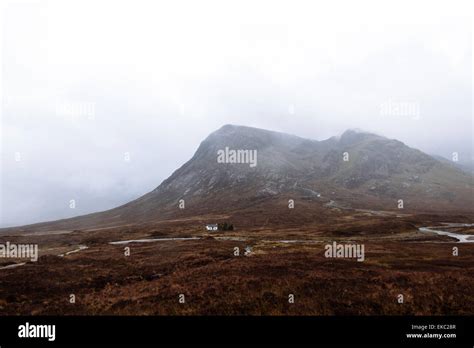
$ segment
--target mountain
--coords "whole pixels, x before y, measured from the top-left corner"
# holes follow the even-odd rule
[[[403,199],[404,212],[474,211],[472,175],[395,140],[374,134],[356,130],[348,130],[340,136],[321,141],[312,140],[277,132],[242,126],[226,125],[211,134],[202,142],[192,158],[152,191],[137,199],[122,206],[103,212],[53,222],[24,226],[23,230],[65,229],[105,227],[210,215],[214,216],[240,213],[242,217],[258,214],[262,216],[276,215],[283,206],[287,210],[288,199],[306,203],[299,206],[324,214],[329,204],[336,204],[341,207],[387,210],[398,210],[398,199]],[[244,163],[220,163],[219,160],[229,161],[242,159]],[[179,208],[180,199],[184,201],[184,209]]]
[[[449,165],[454,166],[463,171],[473,176],[474,172],[474,161],[471,159],[470,161],[469,159],[461,162],[461,161],[457,162],[451,161],[446,158],[442,156],[436,155],[430,155],[434,158],[441,162]]]

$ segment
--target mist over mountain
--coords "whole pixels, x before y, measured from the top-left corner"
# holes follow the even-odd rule
[[[86,228],[122,225],[132,223],[166,220],[206,214],[228,214],[241,210],[257,212],[275,205],[282,206],[289,199],[310,201],[313,206],[320,208],[335,203],[343,207],[392,210],[399,210],[399,200],[403,200],[403,211],[429,212],[434,211],[473,211],[473,186],[472,176],[446,161],[441,161],[418,150],[409,147],[397,140],[358,130],[348,130],[341,135],[318,141],[278,132],[243,126],[225,125],[204,139],[191,159],[153,190],[141,197],[120,207],[103,212],[49,223],[30,225],[27,229],[36,230],[56,228]],[[241,151],[242,159],[248,159],[243,151],[255,151],[257,163],[218,163],[218,152],[225,151]]]
[[[440,3],[430,5],[429,12],[423,2],[410,2],[408,11],[398,3],[326,3],[306,2],[236,3],[232,5],[206,0],[184,5],[180,2],[148,2],[137,13],[125,2],[116,5],[112,14],[108,4],[57,1],[37,2],[33,6],[12,1],[4,18],[2,99],[0,197],[0,226],[10,226],[82,215],[119,206],[152,190],[192,155],[202,139],[223,124],[240,124],[281,131],[311,139],[323,140],[355,126],[398,140],[425,152],[450,159],[457,152],[462,165],[473,163],[472,120],[472,19],[463,1],[444,6]],[[71,199],[77,203],[73,210],[69,205]],[[183,6],[189,10],[184,18]],[[341,16],[341,6],[347,15]]]

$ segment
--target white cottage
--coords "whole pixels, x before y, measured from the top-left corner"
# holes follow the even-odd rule
[[[217,231],[218,229],[218,225],[216,224],[207,224],[206,226],[206,230],[209,231]]]

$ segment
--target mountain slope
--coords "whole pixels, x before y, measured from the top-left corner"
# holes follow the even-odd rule
[[[472,176],[400,142],[370,133],[348,130],[339,137],[333,137],[322,141],[310,140],[282,133],[242,126],[226,125],[209,135],[200,145],[193,157],[154,190],[135,200],[112,210],[54,222],[31,225],[22,228],[28,230],[92,228],[131,224],[209,214],[224,214],[241,211],[271,214],[273,207],[286,207],[288,199],[312,201],[311,209],[321,210],[328,202],[334,201],[346,206],[358,208],[394,210],[398,209],[398,200],[403,198],[405,211],[473,211],[473,185]],[[256,150],[256,166],[249,163],[218,163],[218,152],[226,150]],[[185,208],[179,209],[179,200],[184,200]]]

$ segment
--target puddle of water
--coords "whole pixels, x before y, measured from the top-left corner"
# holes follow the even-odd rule
[[[67,252],[66,253],[57,255],[57,256],[62,257],[75,253],[89,248],[88,246],[80,245],[78,248]],[[26,262],[24,263],[18,263],[6,266],[0,268],[0,270],[7,269],[11,269],[16,268],[22,266],[26,264]]]
[[[17,264],[13,264],[5,266],[0,268],[0,270],[7,269],[11,269],[25,265],[27,263],[15,263]]]
[[[271,242],[284,243],[288,244],[295,243],[307,244],[318,243],[318,241],[314,240],[264,240],[264,242]]]
[[[457,239],[459,243],[474,243],[474,236],[465,234],[459,234],[451,232],[446,231],[436,230],[433,228],[440,228],[438,227],[420,227],[419,230],[420,232],[431,233],[435,233],[439,235],[444,235]],[[454,224],[447,224],[447,225],[443,227],[459,227],[459,225],[454,226]],[[463,224],[465,227],[472,226],[472,224]]]
[[[240,241],[245,241],[248,239],[241,237],[236,237],[228,236],[222,237],[223,236],[219,237],[214,237],[215,239],[219,240],[223,240]]]
[[[88,247],[83,245],[80,245],[78,248],[67,252],[63,254],[59,254],[58,256],[63,257],[71,254],[76,253],[82,250],[88,249]]]
[[[119,245],[131,243],[147,243],[151,242],[168,241],[192,240],[197,240],[202,238],[198,237],[184,237],[180,238],[179,237],[175,238],[161,238],[143,239],[127,240],[123,241],[119,241],[109,242],[109,244],[115,245]]]

